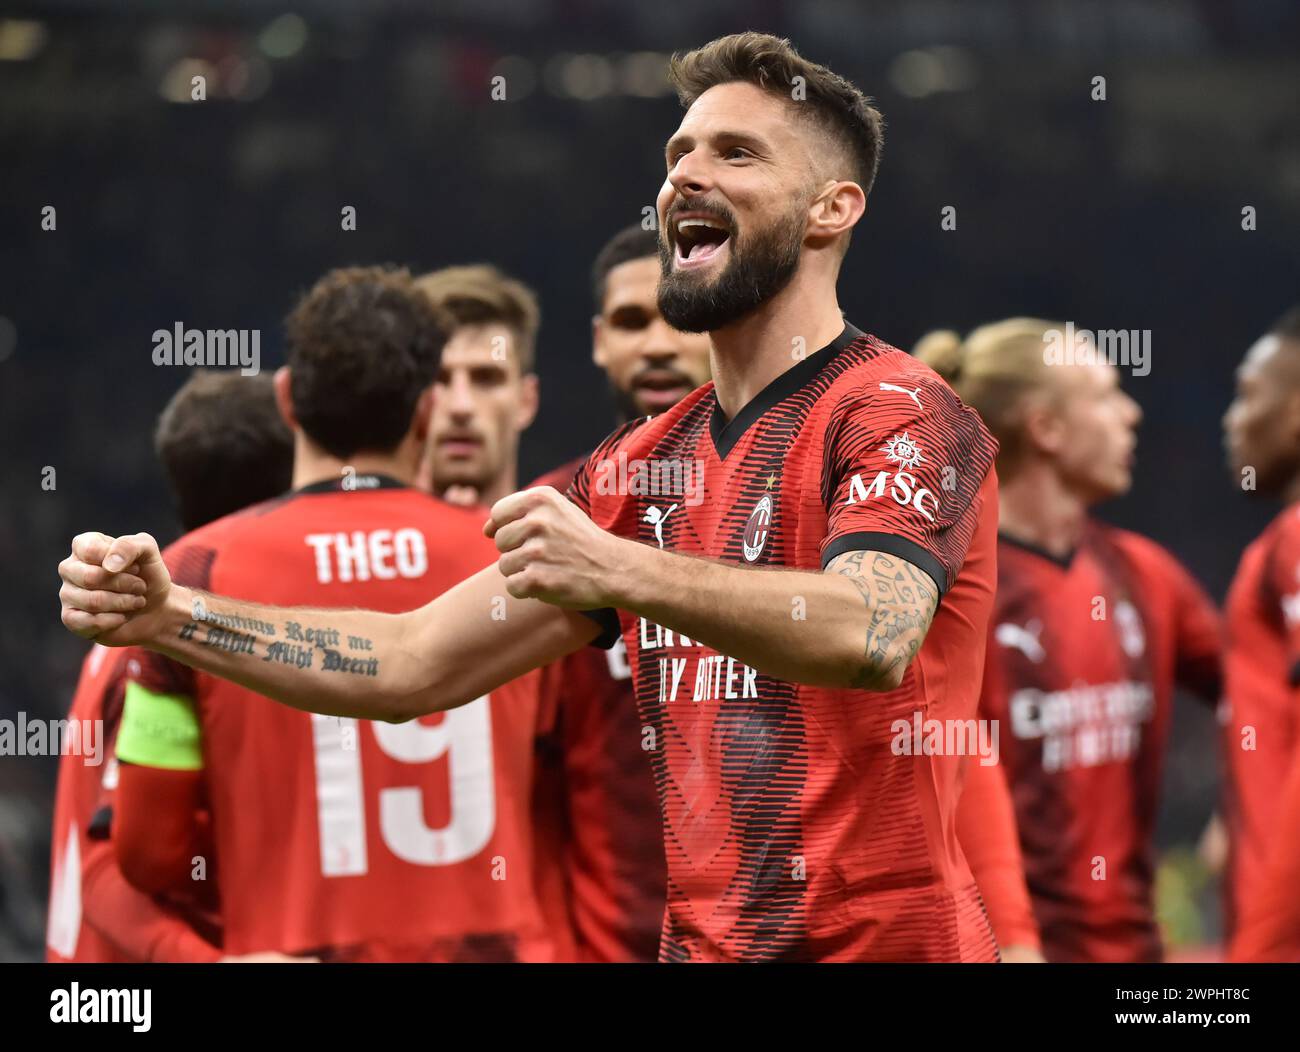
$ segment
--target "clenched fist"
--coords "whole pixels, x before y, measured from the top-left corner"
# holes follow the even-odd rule
[[[60,564],[62,617],[63,625],[76,634],[109,647],[148,643],[162,624],[163,610],[172,588],[171,580],[154,538],[144,533],[113,538],[99,533],[83,533],[73,539],[71,555]]]
[[[639,545],[614,536],[598,527],[579,508],[551,487],[538,487],[514,493],[494,503],[484,530],[502,554],[497,565],[507,581],[508,592],[516,598],[536,598],[557,606],[575,609],[591,609],[615,605],[618,579],[630,572],[630,560]]]

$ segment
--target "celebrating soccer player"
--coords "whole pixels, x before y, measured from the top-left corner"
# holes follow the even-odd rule
[[[398,721],[462,706],[513,677],[593,642],[624,636],[664,817],[669,890],[660,955],[663,960],[997,960],[996,944],[954,832],[962,756],[895,750],[894,724],[918,716],[963,723],[974,717],[993,589],[996,525],[995,443],[976,415],[926,366],[843,321],[835,281],[876,172],[881,146],[881,117],[854,86],[771,36],[748,33],[723,38],[673,61],[671,74],[687,113],[665,148],[667,175],[657,201],[661,243],[660,311],[673,328],[710,333],[712,381],[657,417],[624,425],[591,455],[564,497],[551,488],[532,488],[497,501],[486,526],[501,559],[422,608],[405,614],[263,606],[210,594],[202,587],[247,586],[217,574],[198,585],[173,580],[151,537],[81,534],[61,567],[64,625],[108,645],[138,644],[312,712]],[[268,593],[288,570],[284,559],[260,571]],[[259,881],[259,901],[291,909]]]
[[[1227,598],[1225,762],[1226,774],[1224,813],[1229,841],[1226,899],[1232,957],[1238,960],[1300,960],[1300,911],[1296,908],[1300,858],[1300,714],[1296,693],[1300,682],[1300,307],[1290,311],[1250,348],[1237,372],[1236,395],[1224,418],[1225,440],[1231,464],[1244,490],[1281,499],[1287,506],[1244,552]]]
[[[140,961],[209,961],[221,958],[202,885],[192,885],[185,900],[158,903],[131,887],[121,875],[110,838],[112,801],[119,767],[112,758],[103,766],[88,766],[80,756],[65,754],[60,759],[53,822],[47,956],[50,961],[103,962]],[[276,410],[270,377],[203,371],[184,384],[160,415],[154,444],[184,529],[195,529],[226,514],[284,492],[290,482],[293,439]],[[96,645],[85,658],[69,715],[70,720],[103,721],[105,749],[112,750],[120,718],[130,650],[112,650]]]
[[[1219,631],[1216,612],[1199,587],[1171,555],[1145,537],[1103,524],[1089,515],[1089,508],[1128,490],[1140,409],[1120,388],[1117,368],[1094,354],[1080,354],[1068,365],[1047,364],[1047,339],[1061,327],[1032,319],[1013,319],[979,328],[963,342],[949,332],[925,338],[916,353],[947,377],[967,404],[977,408],[999,442],[1000,510],[997,593],[988,647],[981,715],[999,727],[999,751],[1015,807],[1027,882],[1047,961],[1158,961],[1161,952],[1152,899],[1152,839],[1174,684],[1181,683],[1209,702],[1218,701]]]
[[[186,836],[185,819],[199,798],[210,806],[217,864],[202,858],[203,877],[218,882],[226,952],[282,952],[338,960],[550,960],[553,954],[533,888],[530,820],[536,682],[497,687],[436,720],[395,726],[297,713],[226,680],[213,680],[159,654],[145,654],[127,692],[118,749],[122,775],[115,833],[123,872],[148,891],[194,881],[197,851]],[[275,376],[280,411],[295,433],[292,493],[187,535],[169,549],[166,559],[177,581],[263,600],[408,610],[494,561],[495,548],[482,534],[482,512],[454,508],[411,486],[427,435],[446,323],[403,271],[357,267],[329,273],[301,300],[288,319],[288,367]],[[246,657],[249,631],[266,632],[269,644],[256,650],[258,667],[292,670],[354,685],[376,678],[391,658],[381,639],[292,618],[272,627],[257,614],[229,612],[215,602],[205,611],[191,607],[200,639]]]
[[[662,826],[642,725],[638,717],[626,647],[621,636],[607,652],[586,646],[543,670],[542,685],[544,732],[540,766],[543,777],[539,790],[542,824],[538,834],[559,852],[564,882],[560,895],[578,959],[590,962],[647,961],[657,958],[666,892]],[[593,266],[593,361],[606,372],[621,422],[665,412],[708,379],[710,343],[706,335],[672,329],[659,311],[657,297],[660,274],[657,234],[637,224],[621,230],[601,249]],[[586,461],[586,456],[552,471],[532,483],[564,491]]]

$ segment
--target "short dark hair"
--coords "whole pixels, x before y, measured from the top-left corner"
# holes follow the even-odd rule
[[[159,416],[154,433],[154,447],[168,483],[183,529],[190,531],[240,509],[285,493],[292,482],[293,437],[277,408],[272,377],[266,373],[247,377],[240,373],[199,370],[175,393]]]
[[[1300,305],[1290,309],[1279,318],[1270,329],[1270,333],[1279,337],[1300,343]]]
[[[387,266],[340,268],[327,273],[295,306],[286,321],[293,412],[306,435],[332,456],[344,460],[357,452],[391,452],[408,432],[420,393],[434,382],[451,325],[448,319],[416,288],[408,270]]]
[[[616,267],[624,263],[648,257],[659,258],[659,234],[654,230],[647,230],[639,224],[634,224],[619,231],[602,247],[595,260],[592,270],[592,286],[595,308],[598,313],[602,312],[607,288],[608,274]]]
[[[878,169],[883,143],[883,118],[867,96],[846,79],[820,65],[803,58],[786,39],[753,31],[724,36],[685,54],[675,54],[670,62],[669,78],[684,108],[688,108],[711,87],[733,82],[748,82],[786,101],[811,120],[832,143],[844,145],[854,170],[851,174],[865,194],[869,193]],[[795,76],[800,78],[805,100],[796,103],[791,94]]]
[[[540,322],[540,309],[537,297],[531,288],[488,263],[447,267],[415,278],[415,286],[459,326],[495,323],[503,324],[515,333],[521,374],[533,373],[535,366],[535,345]]]

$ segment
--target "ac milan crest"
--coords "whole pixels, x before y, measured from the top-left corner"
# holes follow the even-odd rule
[[[770,494],[764,494],[759,500],[749,517],[742,536],[742,549],[744,557],[748,562],[753,562],[759,558],[763,551],[771,526],[773,510],[773,502]]]

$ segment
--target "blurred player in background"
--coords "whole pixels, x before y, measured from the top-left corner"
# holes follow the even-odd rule
[[[558,827],[554,842],[562,854],[568,914],[578,960],[593,962],[654,961],[657,957],[666,894],[662,822],[634,694],[626,646],[621,638],[607,651],[584,647],[543,671],[543,738],[541,803],[556,806],[541,819],[544,828]],[[607,373],[621,423],[664,412],[709,379],[709,340],[706,334],[675,331],[663,318],[656,303],[660,273],[658,234],[635,224],[619,232],[600,250],[593,267],[593,361]],[[586,455],[534,481],[533,486],[551,486],[564,493],[586,459]]]
[[[535,348],[541,314],[534,291],[488,264],[448,267],[416,278],[416,285],[453,324],[439,370],[427,445],[416,485],[459,505],[490,504],[517,489],[519,437],[535,420],[540,390],[535,369]]]
[[[1224,820],[1229,844],[1225,910],[1232,957],[1237,960],[1300,960],[1300,724],[1300,308],[1294,308],[1251,347],[1237,371],[1236,395],[1222,421],[1229,461],[1243,490],[1282,500],[1287,506],[1244,552],[1228,594],[1227,616]]]
[[[962,342],[952,333],[934,333],[921,342],[915,353],[946,377],[966,403],[976,408],[999,441],[1000,515],[996,604],[991,622],[980,715],[998,725],[1000,757],[1014,802],[1025,873],[1045,957],[1052,962],[1142,962],[1159,960],[1162,953],[1152,900],[1154,822],[1175,683],[1213,704],[1218,699],[1220,646],[1217,613],[1201,589],[1169,553],[1142,536],[1100,523],[1088,511],[1129,489],[1140,409],[1120,388],[1118,370],[1094,356],[1091,364],[1047,365],[1047,340],[1062,327],[1023,317],[980,327]],[[973,856],[981,829],[978,796],[962,800],[961,843]],[[996,890],[990,910],[998,928]]]
[[[201,800],[211,808],[225,946],[228,952],[276,951],[335,960],[548,960],[552,954],[532,888],[530,818],[536,683],[512,683],[439,718],[394,725],[297,713],[230,682],[199,674],[156,653],[140,653],[141,671],[129,682],[118,748],[122,774],[114,833],[124,873],[145,891],[190,883],[197,852],[179,827]],[[495,548],[482,532],[482,512],[455,508],[411,486],[430,425],[446,322],[402,271],[357,267],[330,272],[299,302],[287,320],[288,366],[275,375],[278,408],[295,433],[293,492],[185,536],[167,551],[176,578],[272,602],[410,609],[492,562]],[[347,676],[371,674],[376,662],[368,638],[314,631],[292,622],[278,629],[264,661]],[[242,621],[214,618],[204,626],[209,646],[236,647]]]
[[[213,961],[223,956],[217,946],[219,932],[201,895],[207,886],[191,887],[185,901],[158,902],[131,887],[120,873],[110,837],[112,799],[117,779],[117,762],[112,758],[131,650],[93,646],[84,661],[68,720],[103,721],[103,750],[108,759],[102,766],[88,766],[82,756],[61,755],[54,813],[46,957],[52,961],[103,962],[154,961]],[[291,482],[293,438],[277,411],[271,377],[199,371],[181,387],[160,415],[153,440],[183,529],[191,531],[236,510],[283,493]]]

